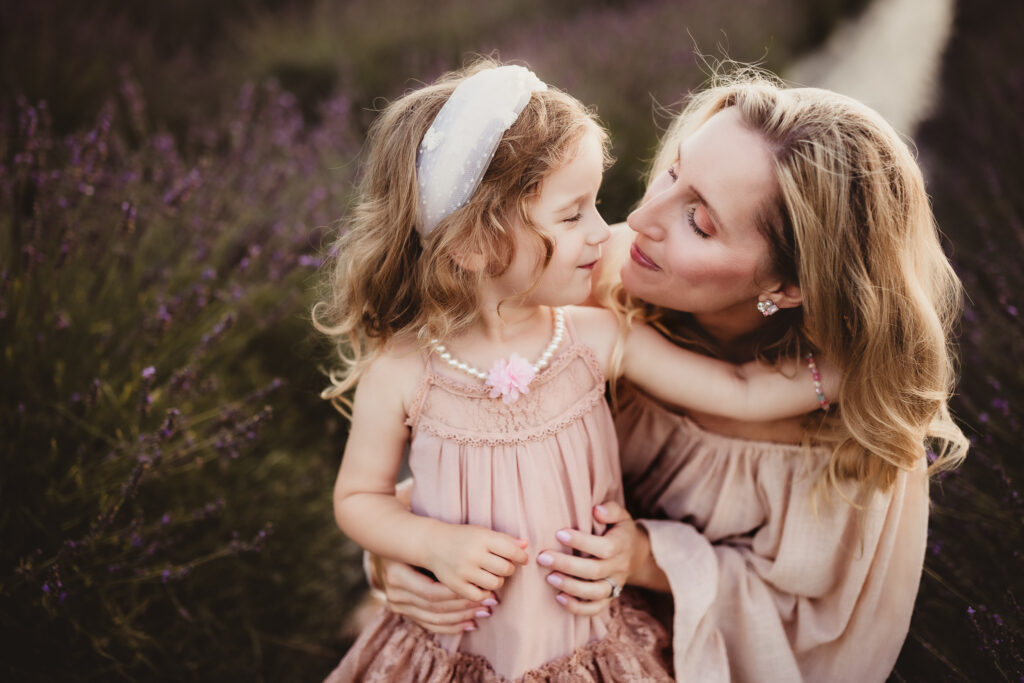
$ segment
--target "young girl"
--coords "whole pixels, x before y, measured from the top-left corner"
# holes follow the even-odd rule
[[[610,232],[595,207],[606,159],[606,135],[578,101],[545,85],[524,67],[483,64],[402,97],[385,109],[370,131],[367,163],[353,220],[337,246],[331,296],[314,309],[315,324],[352,352],[324,395],[338,402],[358,382],[351,413],[352,424],[334,493],[336,522],[350,538],[374,553],[424,568],[464,598],[481,602],[481,617],[500,599],[503,604],[480,629],[438,638],[393,613],[383,612],[354,645],[328,680],[671,680],[658,657],[665,636],[649,616],[621,604],[593,617],[573,616],[554,603],[546,569],[531,561],[530,549],[567,527],[590,528],[592,504],[622,498],[615,430],[604,396],[605,378],[623,375],[663,400],[729,417],[757,420],[800,414],[826,403],[814,364],[784,372],[754,363],[738,367],[677,348],[648,327],[636,326],[623,335],[613,314],[598,308],[572,308],[590,295],[592,269]],[[410,511],[395,498],[395,482],[406,446],[414,481]],[[763,308],[790,305],[782,288]],[[621,589],[608,579],[612,595]]]

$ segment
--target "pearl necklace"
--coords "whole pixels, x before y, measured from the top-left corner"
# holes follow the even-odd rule
[[[554,308],[554,326],[552,340],[535,363],[531,364],[535,373],[545,367],[563,339],[565,330],[564,311],[560,308]],[[488,380],[489,374],[453,357],[446,347],[435,339],[429,343],[432,347],[447,364],[456,369],[482,380]]]

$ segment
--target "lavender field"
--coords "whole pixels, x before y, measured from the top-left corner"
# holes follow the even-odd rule
[[[329,494],[345,437],[345,423],[318,395],[330,357],[308,322],[321,260],[349,202],[364,131],[382,102],[478,53],[525,61],[547,80],[592,103],[612,133],[617,162],[607,176],[601,206],[609,221],[622,219],[641,193],[641,174],[669,107],[707,77],[695,48],[780,70],[821,42],[839,21],[863,9],[866,0],[607,0],[459,2],[275,0],[142,4],[0,2],[0,467],[0,678],[6,681],[321,680],[352,640],[344,625],[365,591],[358,551],[334,527]],[[940,225],[969,297],[961,332],[962,379],[953,410],[975,445],[963,467],[935,482],[926,571],[909,637],[892,678],[897,681],[1024,681],[1024,465],[1019,402],[1024,396],[1024,191],[1024,138],[1017,115],[1024,110],[1023,5],[983,0],[959,3],[938,109],[915,139]]]

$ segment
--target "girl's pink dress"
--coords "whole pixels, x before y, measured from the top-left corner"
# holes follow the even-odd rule
[[[611,609],[593,617],[575,617],[555,602],[556,590],[545,580],[550,570],[535,563],[540,549],[556,547],[555,533],[562,528],[593,529],[591,506],[607,500],[623,500],[615,427],[604,394],[605,379],[592,350],[576,341],[570,313],[566,313],[567,337],[554,361],[533,380],[529,392],[510,405],[489,397],[484,383],[469,384],[438,373],[428,360],[417,399],[407,421],[412,430],[409,462],[414,480],[412,511],[451,523],[479,525],[529,540],[530,561],[507,580],[498,592],[500,604],[489,618],[477,620],[478,630],[460,635],[437,636],[385,609],[367,628],[327,680],[331,683],[346,681],[671,681],[665,665],[666,633],[649,614],[616,600]]]

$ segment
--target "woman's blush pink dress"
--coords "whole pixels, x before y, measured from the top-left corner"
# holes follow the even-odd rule
[[[906,637],[922,571],[927,530],[928,492],[924,452],[916,470],[901,473],[890,490],[874,492],[862,500],[862,513],[836,495],[812,505],[812,491],[821,467],[830,454],[824,449],[734,438],[711,433],[628,386],[621,394],[621,412],[616,416],[626,489],[633,514],[653,518],[642,522],[649,532],[653,556],[671,583],[674,669],[677,680],[716,683],[755,681],[853,683],[881,682],[889,676]],[[856,500],[858,491],[847,485],[843,493]]]

